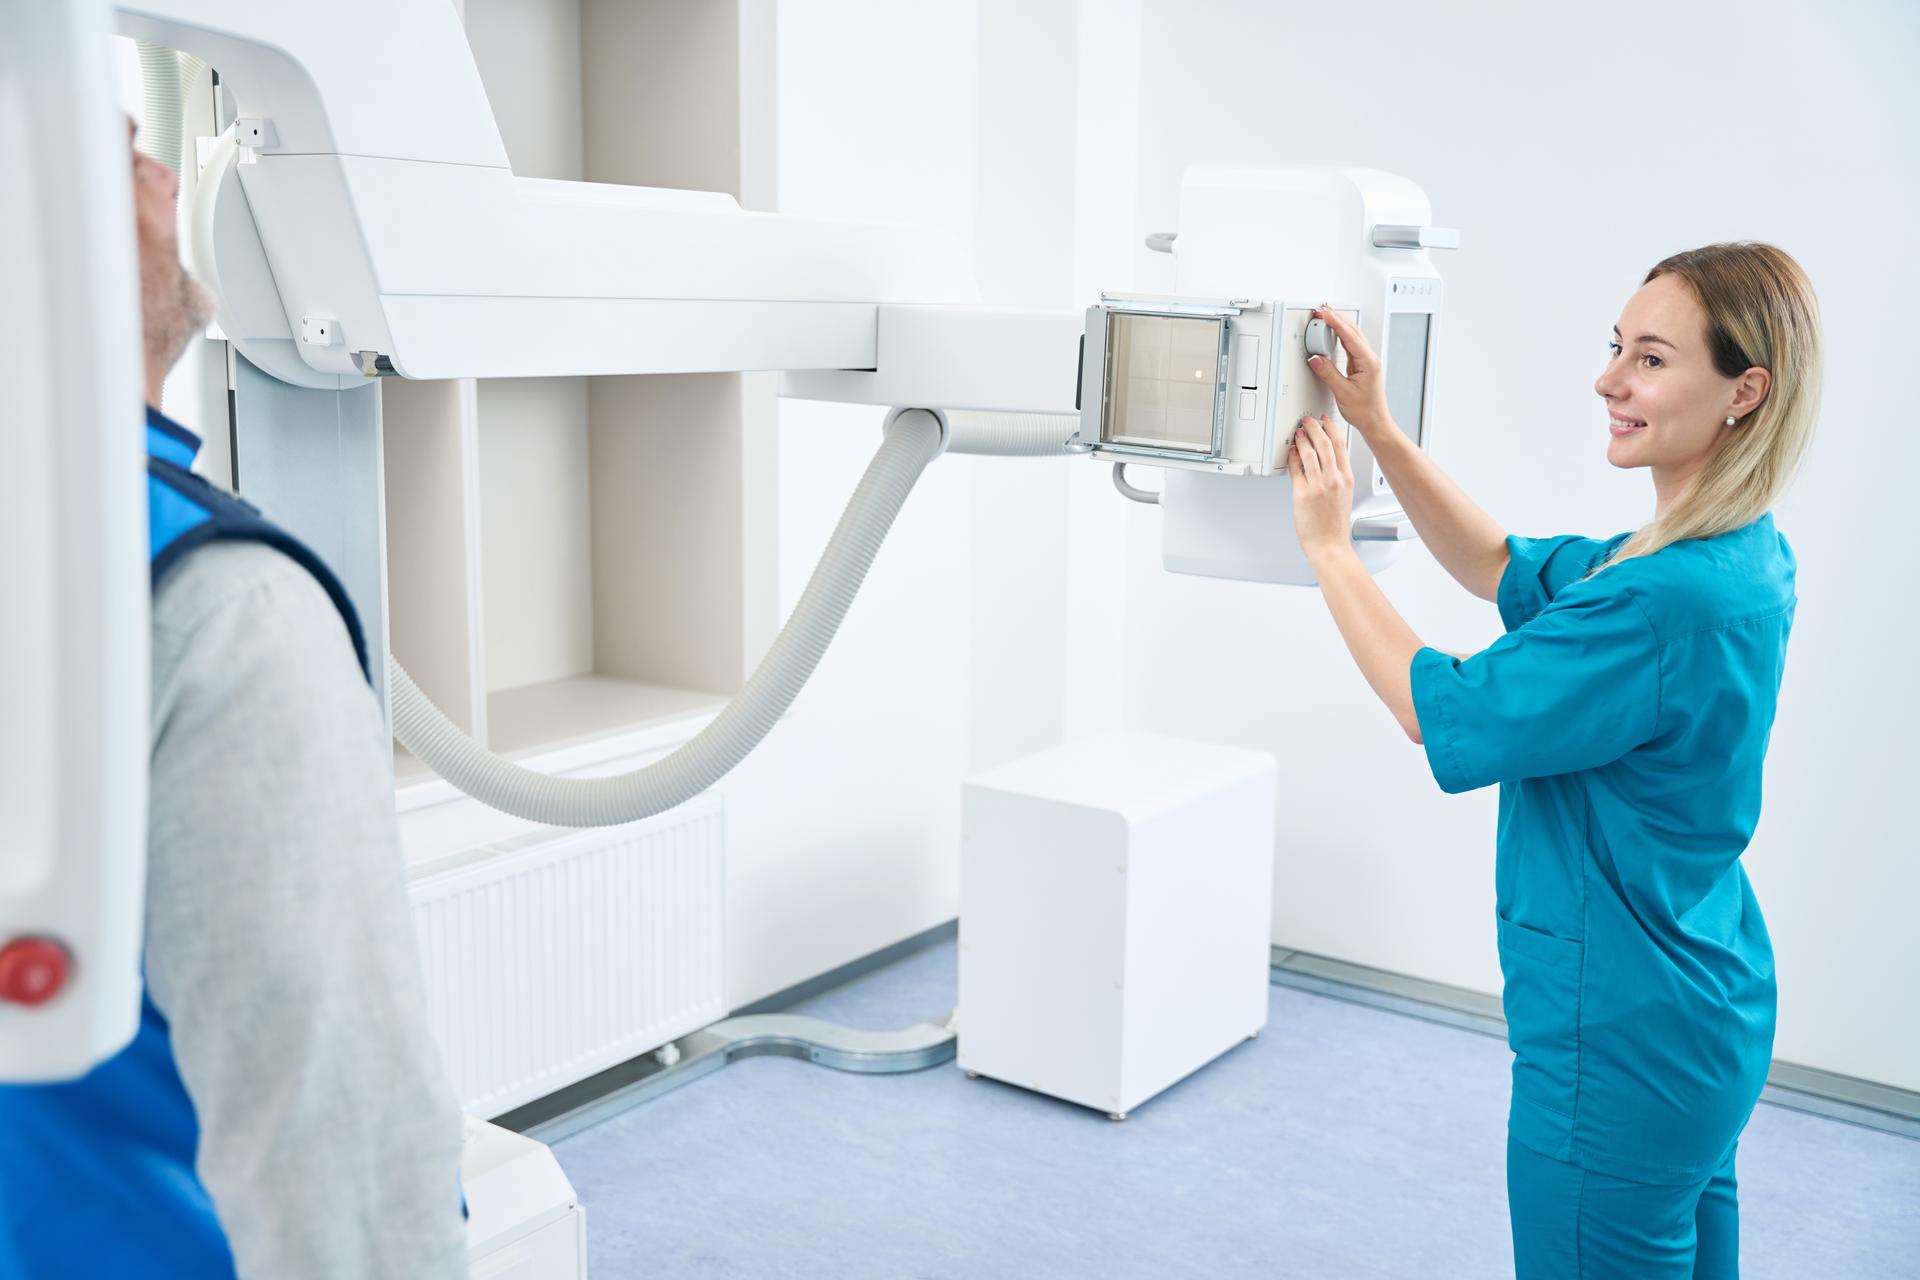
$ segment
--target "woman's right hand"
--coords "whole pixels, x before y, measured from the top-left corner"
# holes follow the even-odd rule
[[[1369,440],[1392,425],[1386,394],[1382,362],[1359,330],[1332,308],[1324,305],[1313,309],[1312,314],[1332,328],[1347,353],[1347,370],[1344,375],[1337,369],[1335,361],[1318,356],[1309,357],[1308,366],[1332,392],[1341,416]]]

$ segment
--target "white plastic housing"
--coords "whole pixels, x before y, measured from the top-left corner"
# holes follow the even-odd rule
[[[329,390],[355,384],[384,356],[392,371],[419,379],[874,367],[877,303],[964,304],[977,299],[969,258],[948,233],[920,227],[810,219],[742,211],[730,195],[514,177],[454,4],[341,0],[325,8],[235,0],[121,0],[123,33],[200,55],[216,68],[247,130],[234,129],[211,156],[198,188],[192,267],[217,288],[220,327],[251,360],[285,382]],[[328,343],[300,340],[304,317],[333,317]]]
[[[587,1280],[585,1210],[550,1149],[538,1141],[470,1117],[465,1120],[465,1142],[460,1179],[468,1208],[467,1231],[472,1278],[476,1280]]]
[[[6,246],[8,290],[0,311],[0,385],[8,388],[8,462],[0,470],[0,543],[6,554],[5,602],[0,612],[0,948],[21,938],[48,938],[67,950],[72,968],[64,989],[44,1004],[0,1003],[0,1082],[77,1077],[125,1045],[137,1027],[144,895],[149,698],[147,561],[137,301],[126,125],[116,106],[107,8],[98,0],[4,0],[0,19],[0,243]]]
[[[1422,423],[1421,447],[1431,451],[1433,383],[1443,289],[1427,248],[1378,248],[1372,241],[1375,226],[1426,226],[1431,205],[1419,187],[1404,178],[1374,170],[1292,166],[1200,166],[1184,173],[1178,239],[1172,244],[1181,296],[1290,299],[1287,304],[1329,302],[1358,310],[1360,328],[1385,363],[1397,419],[1409,430]],[[1289,477],[1209,474],[1187,469],[1167,474],[1161,505],[1164,513],[1163,564],[1172,571],[1277,583],[1312,584],[1315,580],[1293,534]],[[1355,477],[1355,522],[1386,521],[1400,508],[1364,440],[1351,430],[1347,436]],[[1398,556],[1397,542],[1358,540],[1355,544],[1368,568],[1377,572]],[[1283,336],[1281,381],[1312,376],[1293,337]],[[1294,415],[1290,407],[1274,416],[1281,430]],[[1305,412],[1334,412],[1328,399]],[[1401,314],[1419,318],[1414,325],[1394,325]],[[1394,338],[1405,334],[1405,349],[1395,349]]]
[[[1104,295],[1102,303],[1087,310],[1081,371],[1080,439],[1100,461],[1136,462],[1223,475],[1271,476],[1283,472],[1293,430],[1303,416],[1336,413],[1331,393],[1307,366],[1304,339],[1315,301]],[[1361,321],[1357,307],[1335,306],[1352,324]],[[1336,366],[1345,371],[1344,348],[1335,351]],[[1210,348],[1219,345],[1217,363]]]
[[[1277,766],[1263,753],[1139,732],[1090,738],[1013,762],[972,778],[964,787],[958,1065],[965,1070],[1111,1113],[1126,1113],[1259,1031],[1266,1024]]]

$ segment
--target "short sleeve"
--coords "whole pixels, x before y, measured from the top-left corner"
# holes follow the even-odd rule
[[[1481,652],[1463,661],[1427,647],[1415,654],[1410,671],[1413,701],[1430,767],[1442,789],[1453,794],[1500,782],[1567,773],[1608,764],[1655,736],[1660,703],[1660,646],[1647,617],[1630,593],[1596,583],[1571,591]]]
[[[1525,624],[1550,604],[1561,590],[1585,577],[1619,539],[1603,541],[1571,534],[1547,538],[1507,537],[1509,560],[1497,588],[1497,604],[1505,627],[1509,632]]]

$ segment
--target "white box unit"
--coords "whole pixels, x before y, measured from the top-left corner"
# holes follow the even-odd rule
[[[960,1068],[1120,1116],[1259,1031],[1267,1018],[1277,765],[1264,753],[1127,731],[1073,743],[979,774],[965,785],[961,900],[958,1064]]]
[[[465,1111],[488,1119],[724,1018],[724,829],[721,798],[709,794],[648,821],[606,830],[540,832],[429,866],[410,886],[416,932],[426,976],[430,1023]]]
[[[540,1142],[468,1117],[462,1167],[462,1183],[469,1212],[467,1223],[471,1280],[587,1280],[586,1212],[550,1150]]]

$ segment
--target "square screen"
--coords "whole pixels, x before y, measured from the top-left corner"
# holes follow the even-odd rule
[[[1114,312],[1108,314],[1106,386],[1101,425],[1101,442],[1176,450],[1210,455],[1214,452],[1225,324],[1224,318],[1152,315]]]

